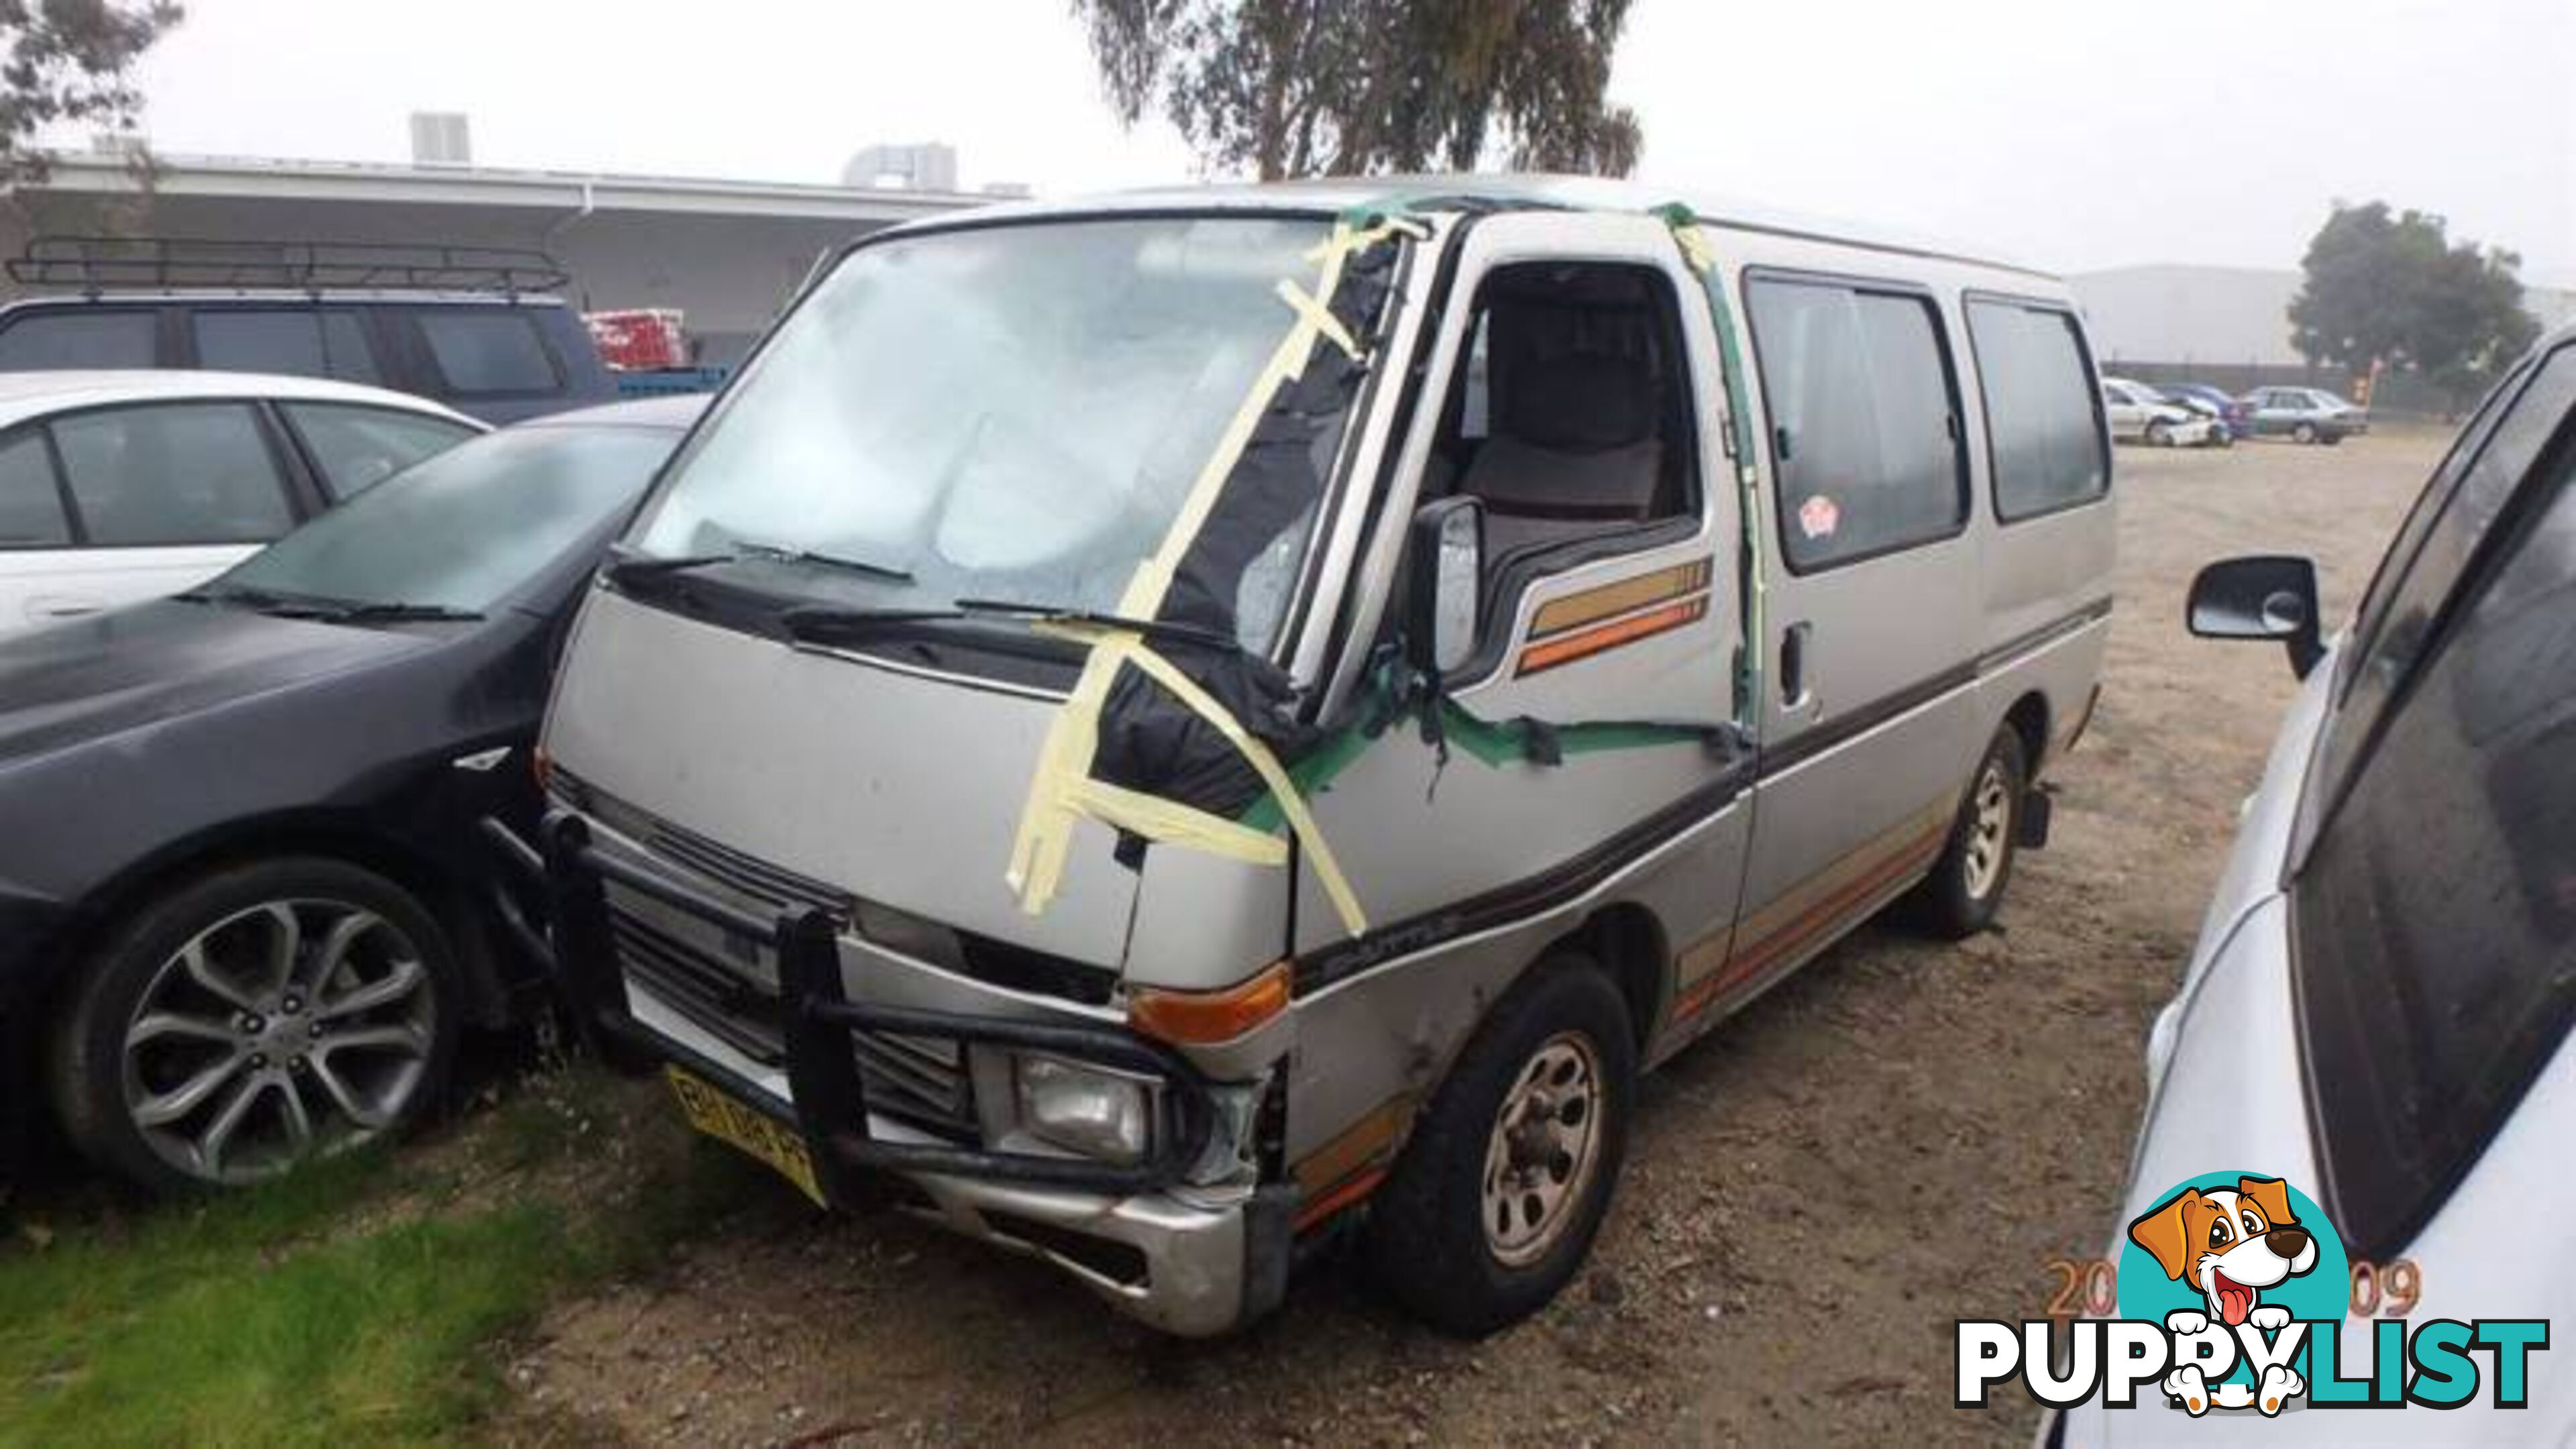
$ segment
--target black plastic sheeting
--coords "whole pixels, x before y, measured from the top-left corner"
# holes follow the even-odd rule
[[[1183,556],[1155,618],[1236,638],[1236,596],[1247,569],[1292,528],[1305,528],[1325,489],[1336,438],[1369,370],[1328,337],[1317,335],[1301,376],[1280,383],[1220,490],[1200,531]],[[1096,779],[1228,818],[1234,817],[1265,793],[1260,777],[1221,732],[1132,665],[1121,668],[1104,700],[1092,773]],[[1279,668],[1251,653],[1159,638],[1150,646],[1217,700],[1246,731],[1290,762],[1312,746],[1321,732],[1295,721],[1292,683]],[[1367,341],[1376,335],[1400,244],[1391,236],[1348,257],[1326,306],[1352,337]]]

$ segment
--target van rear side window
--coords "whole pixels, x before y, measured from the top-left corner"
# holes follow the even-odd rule
[[[1746,288],[1769,420],[1779,499],[1779,524],[1787,561],[1796,572],[1849,562],[1954,535],[1966,518],[1965,472],[1948,369],[1934,308],[1921,296],[1831,283],[1757,277]]]
[[[531,319],[521,313],[494,309],[435,308],[413,313],[434,361],[452,394],[473,396],[554,392],[562,383]]]
[[[199,366],[211,369],[330,378],[372,384],[381,379],[356,315],[350,311],[268,310],[200,310],[191,318]]]
[[[20,317],[0,331],[0,371],[87,369],[146,369],[156,367],[157,315],[148,311],[126,310],[72,311],[43,311]]]
[[[2006,523],[2075,506],[2103,497],[2108,487],[2107,445],[2089,379],[2091,375],[2076,319],[2062,310],[1995,299],[1970,299],[1965,306],[1971,345],[1985,404],[1995,510]]]

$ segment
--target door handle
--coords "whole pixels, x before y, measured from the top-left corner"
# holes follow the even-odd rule
[[[1782,636],[1779,649],[1781,707],[1786,714],[1819,710],[1819,704],[1811,676],[1811,653],[1812,627],[1809,621],[1799,621],[1788,626]]]
[[[75,618],[102,612],[105,606],[103,602],[95,599],[73,596],[40,596],[28,600],[27,615],[33,620],[53,620]]]

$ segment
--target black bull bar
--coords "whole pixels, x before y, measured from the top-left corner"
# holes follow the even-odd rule
[[[844,988],[836,922],[829,912],[796,903],[764,915],[597,849],[583,817],[557,809],[544,820],[536,861],[519,845],[514,856],[542,870],[551,916],[550,958],[555,981],[577,1023],[607,1058],[657,1057],[702,1076],[801,1135],[827,1199],[836,1206],[855,1200],[858,1172],[929,1173],[1116,1195],[1155,1191],[1179,1181],[1206,1146],[1215,1116],[1207,1080],[1191,1061],[1169,1046],[1122,1028],[1082,1021],[1032,1021],[853,1002]],[[1033,1051],[1153,1078],[1162,1086],[1147,1159],[1131,1164],[939,1143],[891,1141],[872,1135],[853,1032],[884,1032]],[[639,1024],[628,1010],[605,889],[610,881],[775,953],[787,1073],[794,1104],[788,1111],[740,1074]]]

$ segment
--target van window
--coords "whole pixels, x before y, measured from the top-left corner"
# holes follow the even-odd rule
[[[1936,314],[1927,298],[1839,284],[1757,277],[1747,286],[1748,306],[1770,422],[1781,541],[1790,567],[1800,572],[1864,558],[1950,536],[1966,521],[1965,471],[1948,371]]]
[[[41,434],[30,430],[0,445],[0,549],[57,547],[69,544],[73,539],[50,461]]]
[[[433,360],[453,395],[481,395],[552,392],[561,384],[532,319],[522,312],[487,308],[429,308],[414,313]]]
[[[2560,441],[2523,486],[2511,537],[2468,586],[2419,673],[2411,678],[2292,887],[2302,1027],[2317,1077],[2339,1087],[2316,1098],[2338,1225],[2356,1252],[2398,1249],[2483,1149],[2576,1020],[2576,724],[2576,436],[2562,428]]]
[[[147,369],[157,366],[157,314],[145,310],[52,310],[25,314],[0,330],[0,371],[82,369]]]
[[[91,544],[101,546],[175,545],[262,542],[281,536],[293,523],[282,479],[249,404],[193,403],[120,407],[64,417],[51,423],[70,490]]]
[[[362,405],[292,402],[281,405],[335,501],[345,501],[415,462],[475,436],[476,430],[447,420]]]
[[[1425,497],[1453,493],[1476,497],[1484,506],[1487,556],[1496,560],[1655,520],[1697,515],[1698,493],[1687,371],[1673,290],[1656,269],[1623,264],[1550,262],[1499,266],[1482,281]]]
[[[348,310],[198,310],[191,318],[199,366],[213,369],[331,378],[366,383],[381,380],[357,316]]]
[[[1984,401],[1996,516],[2009,522],[2089,502],[2106,494],[2110,468],[2101,417],[2086,384],[2091,372],[2075,317],[2060,309],[1996,300],[1970,299],[1965,307],[1972,352]]]

